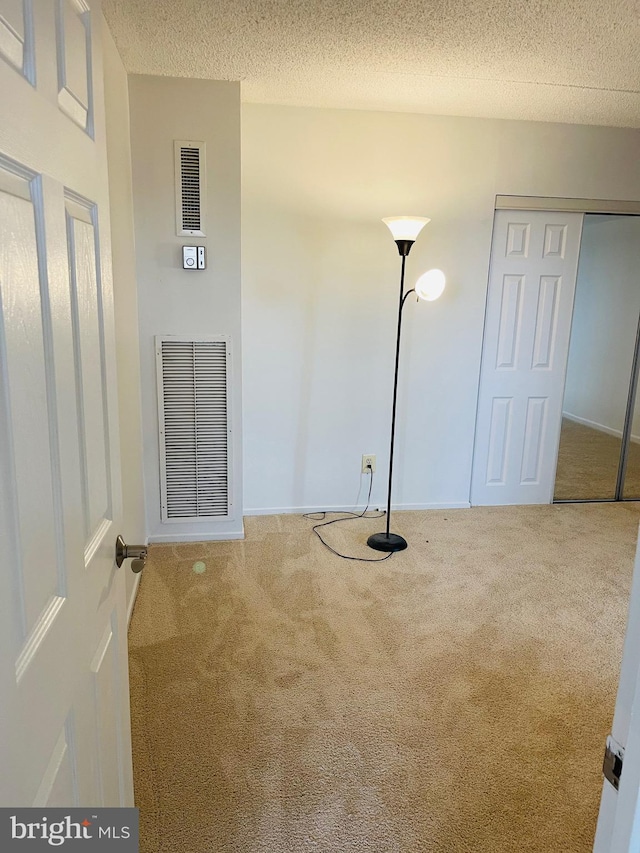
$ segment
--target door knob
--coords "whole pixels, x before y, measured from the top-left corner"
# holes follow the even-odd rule
[[[132,559],[131,569],[138,574],[145,566],[147,555],[147,547],[138,545],[132,546],[127,546],[121,535],[118,535],[116,542],[115,555],[115,560],[118,567],[120,567],[125,559]]]

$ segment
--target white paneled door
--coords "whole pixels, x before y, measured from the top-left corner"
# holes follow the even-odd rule
[[[640,538],[638,544],[627,619],[627,625],[618,690],[611,734],[615,754],[623,753],[623,765],[619,780],[619,791],[606,778],[603,784],[600,810],[594,846],[594,853],[637,853],[640,849],[640,656],[638,652],[640,645]]]
[[[583,215],[579,213],[509,211],[503,210],[495,214],[476,429],[471,495],[472,505],[535,504],[552,502],[560,430],[563,396]]]
[[[121,518],[107,178],[103,105],[99,3],[82,0],[0,0],[0,537],[2,543],[0,581],[0,806],[133,805],[126,639],[125,570],[114,567],[114,548]]]

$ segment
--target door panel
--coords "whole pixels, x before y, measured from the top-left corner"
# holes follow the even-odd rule
[[[543,255],[544,258],[548,258],[565,259],[567,235],[567,224],[546,224],[545,229]]]
[[[122,735],[118,719],[114,722],[109,713],[110,709],[119,704],[121,687],[118,670],[117,613],[114,612],[96,651],[91,666],[93,685],[97,761],[98,769],[97,777],[100,781],[100,796],[101,804],[120,803],[125,804],[122,777],[121,747]]]
[[[556,276],[543,276],[541,279],[535,332],[532,369],[552,369],[554,353],[554,348],[557,338],[556,330],[558,315],[558,307],[560,291],[560,278]]]
[[[91,544],[97,535],[106,533],[102,529],[109,520],[111,508],[111,490],[108,449],[109,445],[108,424],[106,417],[104,349],[101,330],[102,296],[96,260],[100,253],[94,225],[95,207],[89,203],[84,206],[66,197],[65,201],[70,274],[78,416],[78,429],[80,437],[85,540],[85,549],[88,556],[91,552]]]
[[[0,530],[4,558],[0,581],[0,698],[3,727],[0,733],[0,805],[132,805],[133,799],[131,766],[126,635],[125,570],[114,565],[114,545],[121,519],[107,180],[99,37],[99,4],[59,0],[34,4],[36,86],[29,85],[16,62],[7,61],[2,33],[18,15],[27,27],[32,6],[9,0],[0,0],[0,228],[0,423]],[[13,31],[26,45],[25,29]],[[91,139],[95,105],[96,139]]]
[[[33,83],[33,27],[32,0],[6,0],[0,10],[0,56],[18,70]]]
[[[489,433],[487,469],[487,482],[494,484],[505,484],[505,477],[508,439],[511,430],[512,398],[503,398],[495,397],[492,401],[492,407]]]
[[[0,277],[4,367],[7,378],[7,396],[5,401],[7,416],[6,440],[11,449],[15,503],[15,548],[19,557],[14,563],[21,615],[19,633],[22,644],[34,629],[53,598],[62,592],[59,574],[64,571],[60,549],[62,539],[59,490],[54,473],[58,469],[55,418],[48,401],[54,396],[52,371],[45,353],[50,350],[51,338],[46,282],[40,279],[38,256],[41,249],[36,232],[36,220],[30,181],[5,164],[0,173],[0,220],[10,225],[11,235],[0,247]],[[42,227],[37,230],[42,238]]]
[[[62,807],[79,803],[76,778],[76,771],[72,747],[70,745],[71,726],[68,721],[63,728],[57,741],[44,775],[39,789],[33,801],[33,806],[52,807]]]
[[[502,283],[502,295],[496,365],[496,369],[514,369],[522,319],[522,294],[524,280],[523,276],[514,276],[506,275]]]
[[[91,104],[91,74],[92,68],[91,45],[91,17],[88,6],[81,0],[56,0],[56,34],[58,81],[58,102],[62,110],[83,129],[92,134],[93,128]]]
[[[521,484],[540,484],[542,453],[544,446],[544,439],[546,427],[546,418],[548,398],[542,398],[530,397],[527,402],[527,407],[525,423],[523,457],[520,479]]]
[[[556,455],[559,437],[562,399],[582,221],[582,214],[511,211],[497,211],[495,218],[483,350],[474,458],[471,501],[475,505],[548,503],[552,499]]]

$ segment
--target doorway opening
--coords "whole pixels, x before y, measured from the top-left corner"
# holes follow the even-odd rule
[[[639,500],[640,496],[640,399],[637,394],[638,376],[640,369],[640,215],[584,214],[562,409],[562,420],[554,492],[554,502]]]

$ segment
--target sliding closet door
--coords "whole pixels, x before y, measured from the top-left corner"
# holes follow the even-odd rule
[[[624,475],[621,497],[626,500],[640,500],[640,390],[638,386],[640,382],[640,363],[640,346],[638,340],[640,336],[640,313],[638,319],[639,330],[637,340],[634,366],[635,370],[634,388],[629,400],[631,410],[628,449],[624,461]],[[635,292],[640,291],[640,216],[626,217],[625,259],[627,275],[631,288]]]
[[[554,500],[615,500],[619,495],[619,476],[627,407],[640,309],[640,217],[585,214],[584,218],[562,416],[562,425],[554,493]],[[625,490],[625,497],[640,496],[640,445],[632,442],[627,463],[629,491]],[[635,429],[640,431],[640,414]]]
[[[482,505],[551,503],[552,498],[572,309],[583,215],[579,213],[498,210],[495,215],[484,337],[471,492],[471,504]]]

